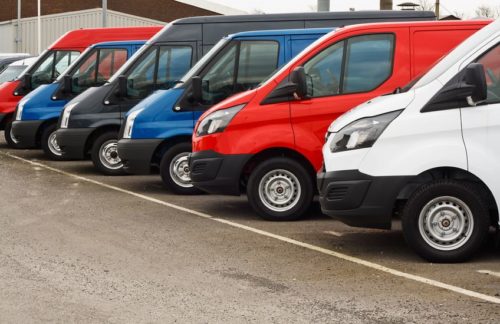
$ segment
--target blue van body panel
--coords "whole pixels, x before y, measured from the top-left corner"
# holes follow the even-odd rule
[[[127,113],[127,116],[134,111],[141,110],[135,118],[132,130],[131,140],[138,139],[158,139],[167,140],[174,137],[184,135],[191,136],[195,125],[198,118],[202,115],[204,111],[189,111],[179,112],[175,111],[175,105],[179,99],[184,94],[185,88],[183,87],[161,90],[157,91],[142,101]],[[288,30],[245,32],[228,36],[227,40],[256,40],[275,41],[279,43],[280,47],[279,53],[278,68],[284,65],[314,41],[320,38],[334,29],[332,28],[317,28],[313,29]]]

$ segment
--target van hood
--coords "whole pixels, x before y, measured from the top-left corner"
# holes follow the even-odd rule
[[[251,90],[236,94],[230,97],[215,105],[206,111],[200,118],[200,120],[215,111],[225,109],[247,103],[251,101],[255,96],[258,90],[255,89]]]
[[[384,95],[370,100],[350,110],[335,120],[329,127],[328,132],[337,132],[349,124],[362,118],[375,116],[394,111],[405,109],[413,100],[415,96],[414,89],[403,93]]]

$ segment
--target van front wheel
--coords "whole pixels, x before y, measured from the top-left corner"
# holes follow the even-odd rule
[[[199,194],[203,193],[199,189],[195,188],[191,182],[188,160],[188,156],[192,151],[192,144],[187,142],[185,143],[180,143],[173,146],[166,151],[161,159],[160,166],[160,174],[164,185],[168,190],[177,194],[190,195]]]
[[[310,206],[313,198],[314,189],[312,180],[310,175],[304,167],[298,162],[292,159],[283,157],[277,157],[265,161],[259,164],[252,172],[249,178],[247,188],[247,194],[249,202],[253,209],[264,219],[274,221],[288,221],[301,219]]]
[[[56,135],[55,133],[57,129],[57,125],[58,124],[54,123],[47,126],[43,131],[41,137],[41,146],[46,156],[53,160],[63,160],[62,152],[57,142]]]
[[[433,262],[460,262],[469,259],[481,246],[487,236],[490,224],[488,204],[482,189],[471,183],[452,180],[438,180],[422,186],[408,199],[402,215],[402,224],[404,236],[408,244],[422,257]]]
[[[123,164],[118,154],[117,146],[118,146],[118,132],[106,132],[95,139],[95,140],[92,146],[91,154],[91,158],[95,167],[101,172],[106,175],[119,175],[124,174],[123,168]]]

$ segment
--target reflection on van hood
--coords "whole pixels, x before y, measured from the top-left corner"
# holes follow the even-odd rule
[[[213,112],[218,110],[225,109],[235,106],[248,103],[249,102],[253,99],[256,94],[258,90],[258,88],[256,89],[250,90],[240,93],[234,95],[230,97],[215,105],[206,111],[200,118],[200,120],[205,116]]]
[[[398,110],[405,109],[413,100],[415,95],[413,90],[402,93],[380,96],[370,100],[350,110],[335,120],[330,126],[328,132],[337,132],[354,121],[358,120],[362,118],[374,116]]]

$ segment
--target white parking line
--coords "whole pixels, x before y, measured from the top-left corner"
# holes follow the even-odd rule
[[[325,231],[324,233],[332,235],[338,237],[342,237],[343,235],[344,234],[334,231]]]
[[[500,298],[473,291],[431,279],[386,267],[382,265],[328,249],[272,233],[224,219],[214,217],[208,214],[200,212],[170,203],[141,194],[74,174],[37,162],[32,161],[9,153],[0,152],[2,154],[21,161],[67,176],[126,194],[148,201],[174,209],[244,230],[304,248],[331,256],[395,276],[422,283],[435,287],[448,290],[460,294],[493,303],[500,304]]]
[[[500,272],[496,272],[488,270],[477,270],[478,273],[485,274],[493,276],[498,277],[500,278]]]

